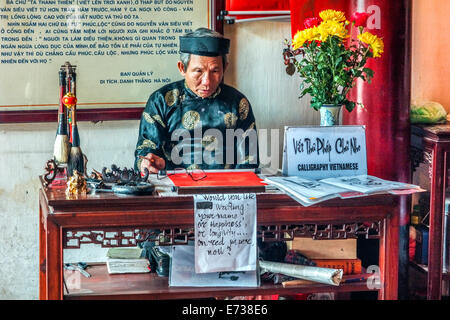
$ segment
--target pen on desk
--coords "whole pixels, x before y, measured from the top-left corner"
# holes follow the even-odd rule
[[[345,279],[343,279],[343,283],[354,283],[367,281],[373,274],[363,274],[357,277],[352,277]]]
[[[288,287],[301,285],[305,285],[314,284],[315,282],[308,280],[301,279],[297,280],[293,280],[287,281],[282,282],[282,284],[283,288]]]

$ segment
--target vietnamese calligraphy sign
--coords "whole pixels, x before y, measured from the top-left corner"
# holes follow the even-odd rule
[[[367,174],[366,143],[364,126],[335,126],[331,127],[287,127],[285,130],[283,160],[283,175],[300,176],[311,179],[322,179],[332,177],[355,175]]]

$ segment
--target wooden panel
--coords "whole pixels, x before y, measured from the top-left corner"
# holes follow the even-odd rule
[[[62,279],[62,235],[61,230],[59,226],[47,220],[46,241],[46,259],[47,287],[47,300],[61,300],[63,296]]]
[[[320,240],[316,240],[309,238],[295,238],[292,243],[292,249],[297,249],[303,254],[310,259],[357,259],[357,249],[356,247],[357,243],[357,239]]]
[[[81,109],[77,109],[77,121],[92,121],[94,122],[112,120],[139,120],[144,108],[141,108],[116,108],[94,109],[85,110]],[[0,123],[18,123],[57,122],[57,115],[58,111],[56,110],[46,110],[24,111],[0,111]]]
[[[427,288],[428,286],[427,298],[431,300],[441,300],[442,272],[442,254],[443,224],[443,220],[445,196],[446,179],[444,179],[447,162],[446,153],[437,143],[433,151],[433,161],[431,165],[433,172],[431,184],[430,201],[430,218],[428,258],[428,270],[429,268]]]
[[[383,225],[380,239],[379,258],[379,262],[381,285],[381,289],[379,292],[379,298],[385,300],[396,300],[398,297],[398,279],[399,241],[399,217],[398,214],[387,217]]]

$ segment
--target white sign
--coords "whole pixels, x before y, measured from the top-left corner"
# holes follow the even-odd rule
[[[77,96],[79,109],[87,108],[142,107],[152,92],[168,83],[182,78],[178,71],[176,64],[179,59],[179,37],[197,28],[210,26],[210,0],[186,0],[180,1],[158,0],[0,0],[0,111],[44,109],[57,109],[59,104],[58,97],[58,70],[67,61],[77,66]]]
[[[312,126],[308,127],[285,127],[283,158],[283,175],[298,176],[316,180],[333,177],[358,175],[367,174],[366,143],[364,126],[347,126],[315,127]]]
[[[172,256],[169,277],[169,286],[188,287],[259,287],[259,271],[233,271],[205,273],[196,273],[194,269],[195,261],[194,246],[187,245],[172,246]]]
[[[257,249],[256,236],[256,194],[225,194],[195,195],[194,200],[195,222],[195,272],[200,273],[228,271],[247,271],[256,270]]]

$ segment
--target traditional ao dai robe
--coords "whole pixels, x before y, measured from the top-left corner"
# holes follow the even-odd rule
[[[244,95],[237,90],[225,84],[220,84],[216,92],[208,98],[201,98],[194,93],[185,85],[185,81],[181,80],[167,85],[154,92],[150,97],[141,118],[138,139],[135,152],[135,169],[139,170],[142,159],[138,157],[152,153],[165,159],[167,171],[177,168],[198,169],[256,168],[259,164],[255,120],[250,103]],[[227,129],[232,129],[237,138],[227,139]]]

